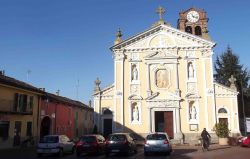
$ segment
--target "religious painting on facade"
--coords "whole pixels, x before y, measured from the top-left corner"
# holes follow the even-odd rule
[[[156,86],[160,88],[166,88],[169,84],[169,77],[168,70],[164,69],[159,69],[161,70],[157,70],[156,73]]]

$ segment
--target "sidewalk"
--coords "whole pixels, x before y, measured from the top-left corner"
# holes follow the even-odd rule
[[[203,151],[201,146],[191,145],[173,145],[173,150],[177,151],[181,150],[185,150],[187,153],[187,150],[190,150],[190,152],[196,152],[194,151],[199,152],[203,152]],[[227,149],[233,147],[229,145],[223,146],[222,146],[218,144],[213,144],[209,146],[209,151],[214,151],[222,149]]]
[[[0,154],[9,154],[19,152],[21,151],[23,153],[27,153],[35,151],[35,147],[29,147],[25,148],[17,147],[11,147],[13,148],[0,149]]]

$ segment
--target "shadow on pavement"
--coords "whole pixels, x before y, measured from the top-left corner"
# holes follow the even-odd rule
[[[218,150],[232,148],[229,146],[226,146],[222,147],[214,147],[216,148],[211,147],[210,146],[209,151],[214,151]]]
[[[196,149],[173,149],[173,151],[172,156],[181,155],[188,153],[196,152],[198,150]]]

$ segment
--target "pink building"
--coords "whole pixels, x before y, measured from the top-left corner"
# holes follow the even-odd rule
[[[82,135],[83,134],[91,133],[93,130],[93,108],[90,107],[78,101],[71,100],[71,99],[56,95],[49,93],[47,93],[43,96],[40,110],[40,126],[41,124],[40,131],[40,136],[42,136],[50,134],[64,134],[68,136],[70,138],[78,137]]]

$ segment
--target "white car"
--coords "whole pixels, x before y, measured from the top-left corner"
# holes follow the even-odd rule
[[[154,133],[147,135],[146,140],[144,146],[144,155],[146,156],[150,153],[156,153],[160,152],[166,154],[166,155],[170,155],[172,151],[172,146],[169,138],[167,134],[168,133],[157,132],[155,133]]]
[[[75,143],[70,140],[66,135],[46,135],[48,136],[44,136],[40,141],[37,146],[37,156],[39,157],[43,155],[44,154],[55,154],[59,156],[63,156],[64,153],[71,153],[73,154],[75,150]]]

